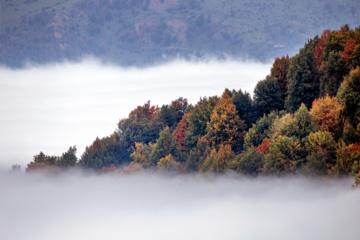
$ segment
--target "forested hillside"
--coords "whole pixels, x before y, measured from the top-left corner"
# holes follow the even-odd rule
[[[77,160],[75,147],[71,147],[61,156],[52,156],[41,153],[34,156],[33,162],[28,164],[27,171],[55,169],[64,169],[75,166],[101,171],[132,172],[142,171],[147,169],[156,171],[169,170],[182,173],[206,172],[221,173],[231,170],[247,175],[282,175],[293,174],[343,176],[359,174],[360,168],[360,27],[351,30],[347,24],[339,30],[326,30],[320,35],[308,40],[295,56],[276,58],[268,76],[256,85],[253,97],[246,91],[225,89],[221,96],[202,97],[194,106],[188,104],[187,100],[181,97],[166,105],[160,106],[152,106],[150,101],[132,111],[127,117],[119,121],[117,130],[109,136],[101,139],[97,138]]]
[[[176,57],[188,58],[209,56],[222,57],[226,56],[248,58],[265,61],[287,53],[293,55],[304,41],[326,28],[337,29],[347,22],[352,28],[360,24],[360,3],[356,0],[301,1],[289,0],[274,0],[270,1],[254,0],[222,0],[72,0],[2,0],[1,5],[1,21],[0,64],[21,68],[25,62],[46,63],[50,61],[77,60],[90,54],[103,60],[128,65],[143,65],[166,60]]]

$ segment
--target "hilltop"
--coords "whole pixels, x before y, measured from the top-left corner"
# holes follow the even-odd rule
[[[104,60],[126,65],[145,65],[175,57],[187,58],[207,56],[245,58],[267,61],[281,55],[294,54],[304,41],[326,28],[337,29],[347,22],[352,28],[360,25],[360,5],[357,0],[305,1],[275,0],[271,1],[251,0],[238,1],[230,0],[218,1],[212,0],[105,0],[4,0],[1,4],[1,46],[0,63],[14,67],[20,67],[27,61],[42,63],[67,59],[76,60],[88,55],[92,55]]]

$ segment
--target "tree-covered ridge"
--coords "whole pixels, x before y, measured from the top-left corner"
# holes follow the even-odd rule
[[[360,168],[360,27],[353,30],[346,25],[339,30],[325,31],[320,37],[316,36],[308,41],[298,54],[290,58],[286,56],[275,59],[270,75],[256,85],[253,99],[246,91],[225,89],[222,96],[203,97],[193,106],[188,104],[187,99],[179,98],[168,105],[152,106],[150,101],[132,111],[128,117],[120,120],[116,131],[108,137],[97,139],[88,147],[78,160],[75,155],[76,148],[72,147],[60,157],[47,156],[43,153],[34,156],[34,161],[28,165],[27,171],[50,168],[66,168],[76,165],[82,168],[93,169],[104,172],[113,171],[130,173],[147,170],[162,171],[168,170],[182,173],[207,172],[221,173],[231,170],[247,175],[277,175],[296,174],[341,176],[359,174]]]
[[[269,1],[257,0],[245,0],[239,1],[227,0],[87,0],[5,0],[1,2],[0,47],[0,63],[11,66],[20,67],[29,60],[38,63],[79,59],[84,56],[92,55],[104,60],[127,65],[151,64],[162,59],[165,54],[169,58],[178,56],[187,57],[214,55],[222,57],[226,56],[250,58],[262,61],[266,61],[286,52],[293,54],[296,50],[293,46],[298,46],[308,38],[325,28],[337,28],[345,23],[355,26],[359,24],[360,7],[357,0],[338,0],[316,1],[311,0],[295,1],[273,0]]]

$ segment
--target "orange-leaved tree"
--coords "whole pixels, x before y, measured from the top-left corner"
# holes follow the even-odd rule
[[[338,101],[336,97],[331,97],[328,95],[324,96],[326,97],[315,99],[310,110],[310,114],[317,125],[319,125],[320,129],[324,131],[329,132],[337,139],[341,135],[340,131],[341,129],[339,125],[340,123],[340,114],[343,108],[343,107]]]
[[[175,139],[179,145],[180,149],[182,152],[186,152],[187,151],[187,147],[185,144],[185,139],[186,135],[188,132],[189,125],[188,120],[190,113],[188,113],[184,115],[183,116],[179,123],[178,123],[176,128],[173,134],[175,138]]]
[[[207,124],[207,137],[212,147],[219,149],[219,145],[225,145],[229,144],[236,153],[238,153],[242,150],[243,140],[245,133],[246,125],[243,120],[241,120],[237,113],[236,108],[228,94],[224,92],[218,104],[214,109],[211,116],[210,120]]]

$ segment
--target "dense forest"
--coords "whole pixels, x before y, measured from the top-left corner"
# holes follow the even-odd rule
[[[146,65],[178,57],[185,58],[200,58],[207,56],[223,58],[227,57],[253,59],[265,62],[284,53],[294,54],[304,41],[326,28],[337,28],[347,22],[351,27],[359,25],[360,6],[358,0],[333,0],[321,1],[305,0],[301,1],[285,0],[264,1],[260,0],[244,0],[240,1],[230,0],[123,0],[2,0],[1,4],[0,25],[0,64],[15,67],[21,67],[28,62],[35,63],[44,63],[68,60],[78,60],[90,55],[105,61],[109,61],[125,65]]]
[[[255,86],[253,97],[247,91],[225,89],[221,96],[202,97],[194,106],[189,104],[187,100],[181,97],[162,107],[151,105],[150,101],[130,112],[128,117],[119,121],[117,131],[102,139],[97,138],[86,149],[78,160],[75,145],[60,156],[47,155],[42,152],[34,156],[33,161],[27,165],[26,172],[68,169],[75,166],[86,169],[93,169],[100,172],[114,172],[129,173],[147,170],[186,173],[223,173],[229,170],[252,176],[297,174],[323,176],[354,176],[360,172],[360,27],[351,30],[347,24],[339,30],[326,30],[320,35],[308,40],[294,57],[284,56],[275,59],[270,74]]]

